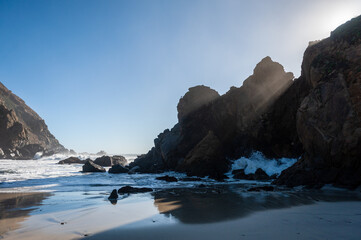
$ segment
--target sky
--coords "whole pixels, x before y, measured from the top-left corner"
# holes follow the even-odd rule
[[[153,139],[166,128],[171,128],[177,121],[177,103],[190,87],[197,85],[207,85],[223,94],[232,86],[240,87],[245,79],[251,75],[256,64],[267,55],[298,77],[300,73],[303,54],[310,41],[326,38],[334,28],[352,18],[361,14],[361,0],[315,0],[311,1],[273,0],[238,1],[228,0],[143,0],[116,1],[108,0],[31,0],[0,0],[0,81],[22,99],[44,119],[50,130],[63,145],[78,152],[96,152],[102,149],[111,154],[146,153],[153,145]]]

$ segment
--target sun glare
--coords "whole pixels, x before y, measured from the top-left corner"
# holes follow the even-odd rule
[[[342,24],[355,17],[359,15],[360,13],[359,14],[355,8],[354,10],[351,6],[347,6],[347,8],[338,6],[340,7],[334,9],[333,13],[324,18],[321,24],[323,30],[328,32],[329,33],[335,29]]]

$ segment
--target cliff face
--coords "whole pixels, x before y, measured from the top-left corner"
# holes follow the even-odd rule
[[[60,152],[66,150],[55,138],[49,131],[43,119],[40,118],[31,108],[26,105],[24,101],[7,89],[4,85],[0,83],[0,158],[23,159],[30,159],[34,157],[35,153],[41,151],[47,154],[51,154],[55,152]]]
[[[253,75],[245,80],[243,86],[239,88],[234,87],[221,97],[213,90],[207,87],[199,86],[190,89],[180,101],[178,105],[179,115],[179,123],[171,130],[164,131],[155,141],[155,146],[146,155],[139,157],[129,167],[138,167],[139,172],[160,172],[166,170],[174,170],[188,173],[189,175],[210,176],[220,180],[229,167],[228,158],[232,158],[250,154],[255,150],[260,150],[273,157],[294,156],[299,155],[300,149],[299,143],[290,147],[290,143],[282,139],[283,142],[276,142],[269,138],[262,139],[258,136],[267,123],[274,125],[273,115],[265,115],[272,112],[274,103],[293,83],[293,74],[285,72],[281,65],[266,57],[255,67]],[[182,109],[192,109],[186,115]],[[274,129],[268,128],[271,136]],[[286,118],[281,114],[280,118]]]
[[[330,37],[309,46],[304,53],[301,76],[293,81],[293,74],[284,72],[283,67],[266,56],[256,67],[253,73],[240,88],[232,87],[226,94],[217,97],[213,90],[203,87],[192,87],[178,106],[184,105],[183,101],[187,99],[187,109],[193,109],[186,114],[179,113],[179,123],[171,130],[164,131],[155,141],[155,147],[147,154],[135,160],[131,166],[139,166],[138,170],[148,172],[171,170],[185,172],[190,175],[205,176],[221,179],[229,167],[229,160],[249,155],[254,151],[260,151],[267,157],[275,158],[286,157],[301,157],[297,163],[284,171],[274,183],[292,186],[332,184],[353,187],[361,185],[361,15],[342,25],[332,32]],[[192,102],[198,103],[197,98],[203,103],[192,108]],[[207,97],[197,96],[204,93]],[[194,91],[201,88],[203,92]]]
[[[304,55],[301,79],[312,88],[303,100],[297,111],[296,120],[297,132],[305,153],[302,158],[297,164],[283,172],[277,183],[291,185],[310,185],[331,183],[344,186],[357,186],[361,184],[361,15],[342,25],[332,32],[330,37],[308,47]]]

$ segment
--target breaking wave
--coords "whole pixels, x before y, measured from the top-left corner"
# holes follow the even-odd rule
[[[252,153],[252,154],[249,158],[245,157],[242,157],[234,161],[232,167],[231,171],[240,169],[244,169],[245,173],[246,174],[250,174],[255,173],[258,168],[260,168],[264,171],[270,176],[271,176],[275,174],[278,176],[282,171],[290,167],[297,162],[298,159],[292,158],[269,159],[265,157],[262,153],[257,151],[257,152]]]

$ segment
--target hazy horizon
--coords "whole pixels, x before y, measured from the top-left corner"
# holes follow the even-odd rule
[[[267,56],[283,65],[286,71],[293,72],[297,78],[300,74],[303,53],[310,41],[326,38],[334,28],[361,13],[361,2],[356,0],[342,1],[215,1],[25,1],[0,1],[0,82],[21,98],[44,119],[50,130],[65,147],[80,152],[96,152],[103,150],[109,153],[146,153],[153,145],[153,139],[166,128],[171,128],[177,121],[176,106],[180,97],[186,93],[189,87],[206,84],[223,95],[231,86],[239,87],[260,60]]]

